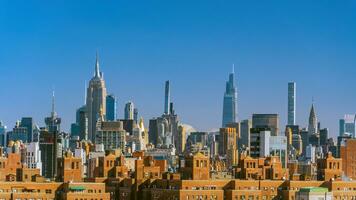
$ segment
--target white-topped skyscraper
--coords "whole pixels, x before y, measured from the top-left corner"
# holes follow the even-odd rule
[[[289,82],[288,85],[288,125],[295,125],[296,123],[296,83],[294,82]]]
[[[234,78],[235,80],[234,71],[234,67],[233,65],[233,69],[229,76],[229,80],[226,83],[226,89],[224,94],[223,107],[223,112],[222,127],[226,127],[227,124],[237,122],[237,87],[236,89]]]
[[[100,71],[99,66],[99,61],[98,56],[97,54],[96,59],[95,70],[94,77],[90,80],[88,89],[87,90],[86,107],[87,111],[88,123],[88,139],[94,142],[95,140],[96,127],[98,119],[105,118],[106,108],[106,98],[107,94],[104,80],[103,75]]]

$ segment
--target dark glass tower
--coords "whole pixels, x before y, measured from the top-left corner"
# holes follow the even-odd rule
[[[116,99],[114,95],[111,94],[106,96],[106,120],[109,121],[115,121],[117,117],[116,116],[116,112],[117,108]]]
[[[230,72],[229,79],[226,83],[226,89],[224,94],[223,107],[223,112],[222,127],[226,127],[227,124],[237,122],[237,91],[234,80],[235,79],[234,74],[234,68],[231,74]]]

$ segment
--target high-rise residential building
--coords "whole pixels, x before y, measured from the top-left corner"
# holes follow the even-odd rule
[[[295,125],[296,123],[296,83],[294,82],[289,82],[288,85],[288,125]]]
[[[117,102],[115,96],[112,94],[106,96],[106,120],[109,121],[115,121],[117,118],[116,114],[117,112]]]
[[[31,117],[23,117],[21,120],[21,127],[26,127],[27,129],[28,138],[27,140],[28,142],[32,142],[33,140],[33,132],[35,125],[33,121],[33,118]]]
[[[311,108],[309,117],[308,132],[309,136],[318,134],[318,124],[317,117],[314,106],[314,103],[313,103]]]
[[[168,115],[169,113],[170,115],[170,82],[167,80],[165,83],[165,99],[164,110],[164,114]]]
[[[231,74],[230,72],[229,79],[226,83],[226,89],[224,94],[223,105],[223,110],[222,127],[226,127],[227,124],[237,122],[237,89],[235,85],[234,68]]]
[[[134,118],[134,106],[133,102],[129,101],[129,102],[125,104],[124,119],[127,120],[133,120]]]
[[[0,146],[6,146],[6,131],[7,127],[4,125],[2,121],[0,121]]]
[[[279,134],[279,115],[277,114],[253,114],[252,117],[252,128],[266,128],[270,129],[272,137],[273,136],[275,136]]]
[[[345,135],[349,135],[355,138],[356,128],[356,115],[350,114],[345,114],[343,119],[340,119],[339,124],[339,135],[341,136]]]
[[[96,60],[94,77],[90,80],[88,89],[87,90],[86,108],[87,112],[88,122],[88,139],[92,141],[94,141],[95,140],[95,136],[97,121],[103,117],[105,120],[106,106],[106,96],[107,96],[104,78],[102,73],[100,72],[99,65],[99,60],[97,55]]]
[[[239,146],[237,147],[241,148],[243,147],[248,148],[250,144],[250,129],[252,128],[252,124],[251,120],[247,119],[246,120],[242,120],[240,123],[240,133]]]

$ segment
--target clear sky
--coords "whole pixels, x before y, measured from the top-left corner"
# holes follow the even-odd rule
[[[63,119],[64,130],[68,130],[70,123],[75,120],[75,110],[84,103],[84,85],[93,75],[95,59],[95,52],[99,50],[101,69],[104,73],[108,92],[113,93],[118,97],[119,116],[123,117],[123,107],[125,102],[132,100],[145,120],[163,113],[164,85],[165,80],[171,80],[171,94],[176,110],[183,122],[193,125],[197,130],[210,130],[221,126],[223,92],[232,64],[235,63],[238,88],[239,119],[251,118],[252,113],[279,113],[281,117],[281,128],[286,124],[287,102],[287,81],[297,81],[297,123],[306,127],[313,95],[315,100],[316,111],[323,127],[329,127],[334,136],[338,132],[338,119],[346,113],[356,113],[356,1],[349,0],[253,1],[180,0],[176,1],[43,1],[0,1],[0,118],[9,128],[14,126],[16,120],[24,116],[33,116],[39,125],[43,125],[43,119],[50,114],[51,102],[51,89],[55,88],[57,101],[56,110]]]

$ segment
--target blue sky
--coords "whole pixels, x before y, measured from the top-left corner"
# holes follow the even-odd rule
[[[8,127],[13,127],[15,121],[23,116],[33,116],[38,124],[43,125],[43,119],[50,114],[51,90],[55,87],[57,102],[57,112],[63,119],[64,129],[68,130],[70,123],[75,120],[75,110],[84,103],[84,85],[93,75],[95,59],[95,51],[99,51],[101,68],[105,76],[108,92],[117,95],[119,103],[119,116],[123,117],[123,107],[125,102],[132,100],[145,120],[160,115],[163,111],[164,85],[165,80],[171,80],[173,99],[176,111],[184,122],[192,125],[198,130],[209,130],[220,127],[224,86],[233,63],[235,63],[239,96],[239,119],[251,118],[252,113],[279,113],[281,117],[281,128],[286,124],[287,101],[287,82],[292,80],[297,82],[297,123],[306,127],[311,102],[314,95],[317,114],[323,127],[329,127],[334,136],[338,132],[338,119],[346,113],[356,113],[356,86],[354,81],[356,74],[356,2],[351,0],[339,1],[195,1],[156,1],[0,1],[0,94],[0,118]]]

